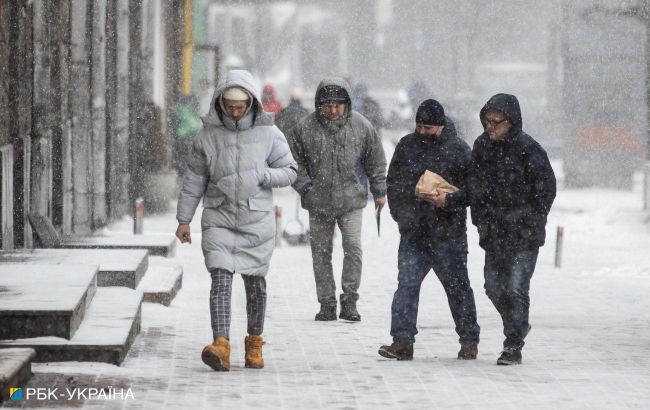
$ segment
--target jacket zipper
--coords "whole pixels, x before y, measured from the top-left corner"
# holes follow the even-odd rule
[[[240,210],[239,207],[239,178],[235,178],[235,196],[236,218],[236,226],[238,229],[239,225]],[[239,125],[238,121],[235,121],[236,135],[236,146],[237,150],[235,176],[239,171],[240,154],[239,137]],[[234,235],[234,245],[233,249],[235,253],[237,249],[237,235]],[[233,256],[233,274],[236,273],[237,269],[235,261],[237,260]]]

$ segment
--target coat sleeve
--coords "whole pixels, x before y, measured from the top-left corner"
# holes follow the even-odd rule
[[[470,212],[472,223],[478,227],[485,225],[489,221],[489,216],[487,204],[489,197],[489,184],[484,182],[482,166],[479,153],[482,148],[480,136],[475,142],[472,150],[469,165],[467,183],[470,205]]]
[[[398,224],[401,230],[414,226],[417,218],[417,213],[415,207],[416,200],[413,188],[410,184],[404,182],[408,179],[405,175],[409,167],[408,160],[405,156],[404,142],[402,140],[395,148],[387,174],[387,197],[391,216]]]
[[[557,188],[555,175],[547,155],[545,151],[539,146],[535,154],[528,163],[526,171],[529,176],[529,180],[533,188],[533,207],[538,214],[546,216],[550,211],[551,207],[556,195]]]
[[[469,206],[468,181],[467,181],[471,157],[471,151],[468,146],[459,146],[454,156],[456,163],[456,175],[454,175],[454,183],[457,188],[459,188],[459,191],[448,195],[446,199],[445,210],[453,210],[455,211]]]
[[[513,210],[510,214],[506,216],[509,221],[518,222],[528,219],[532,222],[533,219],[540,219],[544,221],[550,211],[551,207],[556,195],[556,179],[550,162],[546,153],[540,145],[536,143],[531,145],[529,154],[524,162],[524,170],[527,186],[531,187],[531,189],[526,206]]]
[[[298,166],[297,175],[292,185],[293,188],[299,193],[302,198],[311,188],[312,182],[308,172],[309,168],[308,167],[307,154],[304,148],[302,136],[302,126],[296,126],[288,133],[288,142],[292,155]]]
[[[293,157],[288,144],[283,134],[278,131],[274,135],[271,151],[267,159],[268,166],[264,171],[262,186],[269,188],[273,188],[289,186],[296,180],[297,174],[297,165]]]
[[[193,144],[191,153],[188,159],[188,163],[178,201],[176,218],[179,223],[188,224],[190,223],[201,199],[205,192],[208,180],[208,170],[205,152],[200,142],[200,138],[195,138]]]
[[[365,170],[369,180],[370,190],[374,198],[385,196],[386,194],[386,160],[381,139],[376,131],[373,127],[370,127],[368,131],[363,162]]]

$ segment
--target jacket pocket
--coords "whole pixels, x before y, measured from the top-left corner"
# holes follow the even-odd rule
[[[248,199],[248,205],[250,210],[255,211],[260,211],[267,212],[273,210],[273,201],[272,194],[270,190],[262,190],[260,193]]]
[[[216,208],[223,203],[226,197],[224,193],[214,184],[209,184],[206,190],[203,203],[204,208]]]
[[[224,201],[225,198],[223,196],[221,197],[210,197],[206,196],[204,199],[203,203],[203,207],[206,208],[216,208],[220,206]]]

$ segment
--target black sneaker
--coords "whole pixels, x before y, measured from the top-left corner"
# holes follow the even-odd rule
[[[478,347],[476,343],[471,343],[469,344],[461,345],[461,348],[459,352],[457,358],[460,360],[475,360],[477,357],[478,351]]]
[[[387,358],[401,360],[413,360],[413,343],[407,342],[393,342],[390,346],[386,345],[381,346],[378,351],[379,355]]]
[[[321,305],[321,309],[320,310],[315,316],[315,321],[333,321],[337,319],[337,315],[336,311],[337,309],[336,305],[328,306],[330,305]]]
[[[354,321],[356,322],[361,320],[361,317],[356,307],[356,303],[341,303],[341,311],[339,315],[339,319],[350,321]]]
[[[506,348],[502,352],[500,356],[497,361],[497,365],[510,365],[521,364],[522,360],[522,355],[520,350]]]

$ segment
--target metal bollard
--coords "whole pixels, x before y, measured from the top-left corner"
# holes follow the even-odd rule
[[[138,234],[143,234],[143,229],[144,207],[144,199],[140,197],[134,201],[133,214],[133,218],[134,222],[133,227],[133,233],[137,235]]]
[[[281,247],[282,239],[282,208],[278,206],[274,206],[275,212],[275,225],[276,229],[275,234],[275,247]]]
[[[556,232],[556,237],[555,260],[555,265],[556,269],[561,267],[562,259],[562,253],[564,233],[563,227],[559,226],[558,225]]]

